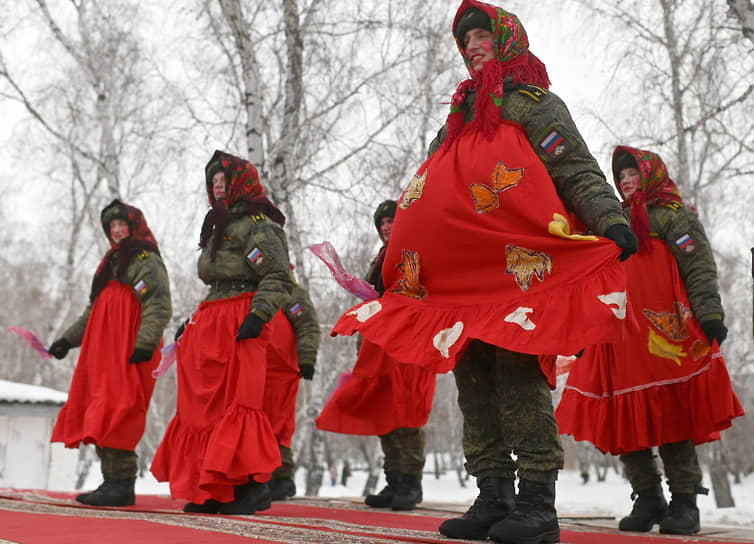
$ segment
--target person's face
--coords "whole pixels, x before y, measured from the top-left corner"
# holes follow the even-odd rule
[[[121,241],[129,236],[129,228],[128,224],[125,220],[119,219],[114,219],[110,221],[110,226],[109,230],[111,239],[117,246]]]
[[[641,189],[640,172],[635,168],[623,168],[619,174],[619,183],[621,191],[626,199],[630,199],[631,197],[636,191]]]
[[[385,243],[389,240],[391,233],[393,223],[394,219],[391,217],[383,217],[380,222],[380,226],[379,231]]]
[[[214,175],[212,179],[213,189],[213,195],[216,200],[224,199],[226,196],[226,182],[224,172],[220,171]]]
[[[468,31],[464,37],[464,51],[472,67],[475,71],[480,72],[484,63],[495,58],[494,47],[494,35],[489,31],[479,28],[473,28]]]

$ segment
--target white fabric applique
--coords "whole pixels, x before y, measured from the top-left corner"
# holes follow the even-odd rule
[[[524,307],[520,307],[504,318],[506,322],[518,324],[522,328],[527,331],[535,330],[536,324],[530,320],[528,314],[533,312],[533,308]]]
[[[599,295],[598,298],[603,304],[607,305],[618,319],[623,320],[626,316],[627,298],[625,290],[622,292],[615,292],[604,295]]]
[[[459,321],[454,324],[453,327],[442,330],[433,337],[433,345],[441,354],[445,359],[449,358],[449,350],[459,339],[464,328],[463,323]]]
[[[354,315],[359,322],[363,323],[375,315],[382,310],[382,306],[380,302],[375,300],[368,303],[364,304],[356,309],[349,312],[345,315]]]

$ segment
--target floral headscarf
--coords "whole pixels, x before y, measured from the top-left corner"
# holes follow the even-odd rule
[[[156,240],[148,226],[145,218],[140,209],[126,204],[118,199],[115,199],[101,211],[101,225],[111,246],[99,264],[94,276],[90,293],[90,301],[93,302],[112,278],[111,268],[105,265],[113,253],[118,252],[119,258],[117,276],[121,278],[133,256],[144,250],[160,254]],[[122,219],[128,223],[129,231],[129,236],[117,244],[112,239],[110,235],[110,222],[114,219]]]
[[[212,237],[211,257],[214,262],[216,253],[225,225],[227,209],[237,203],[241,202],[249,213],[261,212],[265,214],[282,227],[285,222],[285,216],[269,199],[259,179],[259,175],[256,168],[247,160],[239,158],[222,151],[216,150],[205,168],[206,187],[210,204],[212,208],[205,217],[202,227],[199,246],[204,248]],[[214,197],[212,179],[218,171],[223,171],[226,179],[226,198],[216,201]]]
[[[448,119],[448,135],[443,145],[449,147],[460,134],[464,126],[467,93],[473,89],[477,93],[474,119],[470,124],[472,130],[482,130],[487,138],[492,138],[497,127],[501,122],[501,110],[505,82],[515,86],[520,83],[536,85],[545,89],[549,88],[550,82],[545,65],[533,54],[529,51],[528,37],[524,28],[517,16],[500,8],[475,0],[463,0],[457,11],[453,24],[453,34],[458,48],[470,73],[471,78],[461,82],[452,98],[451,109]],[[463,15],[467,10],[475,8],[489,16],[491,32],[495,37],[496,58],[484,63],[481,73],[474,70],[464,51],[463,36],[458,37],[456,31]]]
[[[684,205],[677,186],[673,180],[669,177],[666,166],[658,154],[648,151],[625,146],[617,146],[613,153],[612,159],[614,183],[621,195],[623,195],[620,185],[618,163],[628,154],[635,162],[640,175],[641,188],[634,192],[628,200],[624,200],[623,207],[630,207],[632,229],[638,237],[640,249],[645,248],[649,239],[649,222],[647,212],[647,205],[657,206],[664,205]]]

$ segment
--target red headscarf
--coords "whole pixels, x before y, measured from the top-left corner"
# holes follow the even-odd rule
[[[633,158],[639,171],[641,187],[634,192],[631,197],[623,201],[623,207],[630,207],[631,221],[631,226],[639,241],[640,250],[647,249],[650,236],[649,220],[647,213],[647,205],[659,206],[672,204],[684,205],[676,184],[668,175],[666,166],[658,154],[648,151],[625,146],[616,146],[612,158],[614,183],[622,196],[619,179],[620,172],[616,170],[616,161],[622,154],[628,154]]]
[[[457,11],[453,24],[453,34],[458,48],[468,68],[471,78],[461,82],[452,98],[451,109],[447,122],[448,134],[443,144],[449,148],[464,128],[466,106],[465,101],[467,93],[472,89],[476,91],[475,118],[470,124],[471,130],[482,130],[486,137],[491,138],[501,121],[502,100],[504,92],[504,84],[516,85],[520,83],[536,85],[545,89],[549,88],[550,82],[545,65],[533,54],[529,51],[528,37],[524,28],[517,16],[500,8],[475,0],[463,0]],[[456,29],[463,14],[473,7],[489,15],[491,32],[495,35],[495,58],[484,63],[482,71],[478,72],[473,69],[465,53],[462,37],[456,36]]]
[[[90,293],[90,301],[93,302],[112,278],[112,273],[110,267],[106,265],[111,255],[117,251],[119,255],[117,276],[121,278],[133,256],[144,250],[160,254],[156,240],[148,226],[143,213],[137,208],[126,204],[118,199],[114,200],[101,211],[101,224],[111,246],[99,264],[94,276]],[[128,223],[129,231],[129,236],[116,245],[110,236],[110,222],[114,219],[122,219]]]
[[[211,257],[213,261],[225,226],[227,209],[240,201],[249,213],[261,212],[265,214],[282,227],[285,222],[285,216],[268,198],[264,189],[260,182],[257,170],[249,161],[239,158],[222,151],[216,150],[205,168],[206,185],[209,201],[212,207],[205,217],[202,227],[199,246],[204,248],[212,237]],[[223,171],[227,186],[225,199],[215,200],[212,185],[212,178],[219,171]]]

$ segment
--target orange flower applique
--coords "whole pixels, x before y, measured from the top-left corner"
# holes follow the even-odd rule
[[[419,283],[419,279],[421,268],[421,258],[418,252],[414,252],[404,249],[402,251],[402,263],[396,266],[402,273],[404,278],[398,281],[397,285],[392,292],[414,298],[421,301],[427,294],[426,288]]]
[[[410,205],[422,197],[427,177],[427,172],[426,169],[421,176],[415,175],[400,200],[399,207],[403,210],[408,209]]]
[[[676,342],[683,342],[689,338],[687,327],[687,323],[693,313],[680,302],[676,302],[674,306],[675,311],[673,313],[669,312],[654,312],[644,308],[643,313],[656,329],[663,334],[669,339]]]
[[[498,162],[491,176],[491,187],[483,184],[476,183],[471,185],[470,188],[475,207],[476,212],[482,214],[488,213],[499,207],[499,194],[519,184],[524,174],[523,168],[515,169],[510,169],[501,161]]]
[[[695,361],[698,361],[703,358],[707,356],[711,351],[711,347],[702,341],[700,340],[695,340],[691,347],[691,353]]]
[[[544,273],[552,274],[553,262],[551,256],[545,253],[512,245],[506,245],[506,274],[513,274],[520,289],[524,292],[528,290],[535,275],[540,282],[544,282]]]

